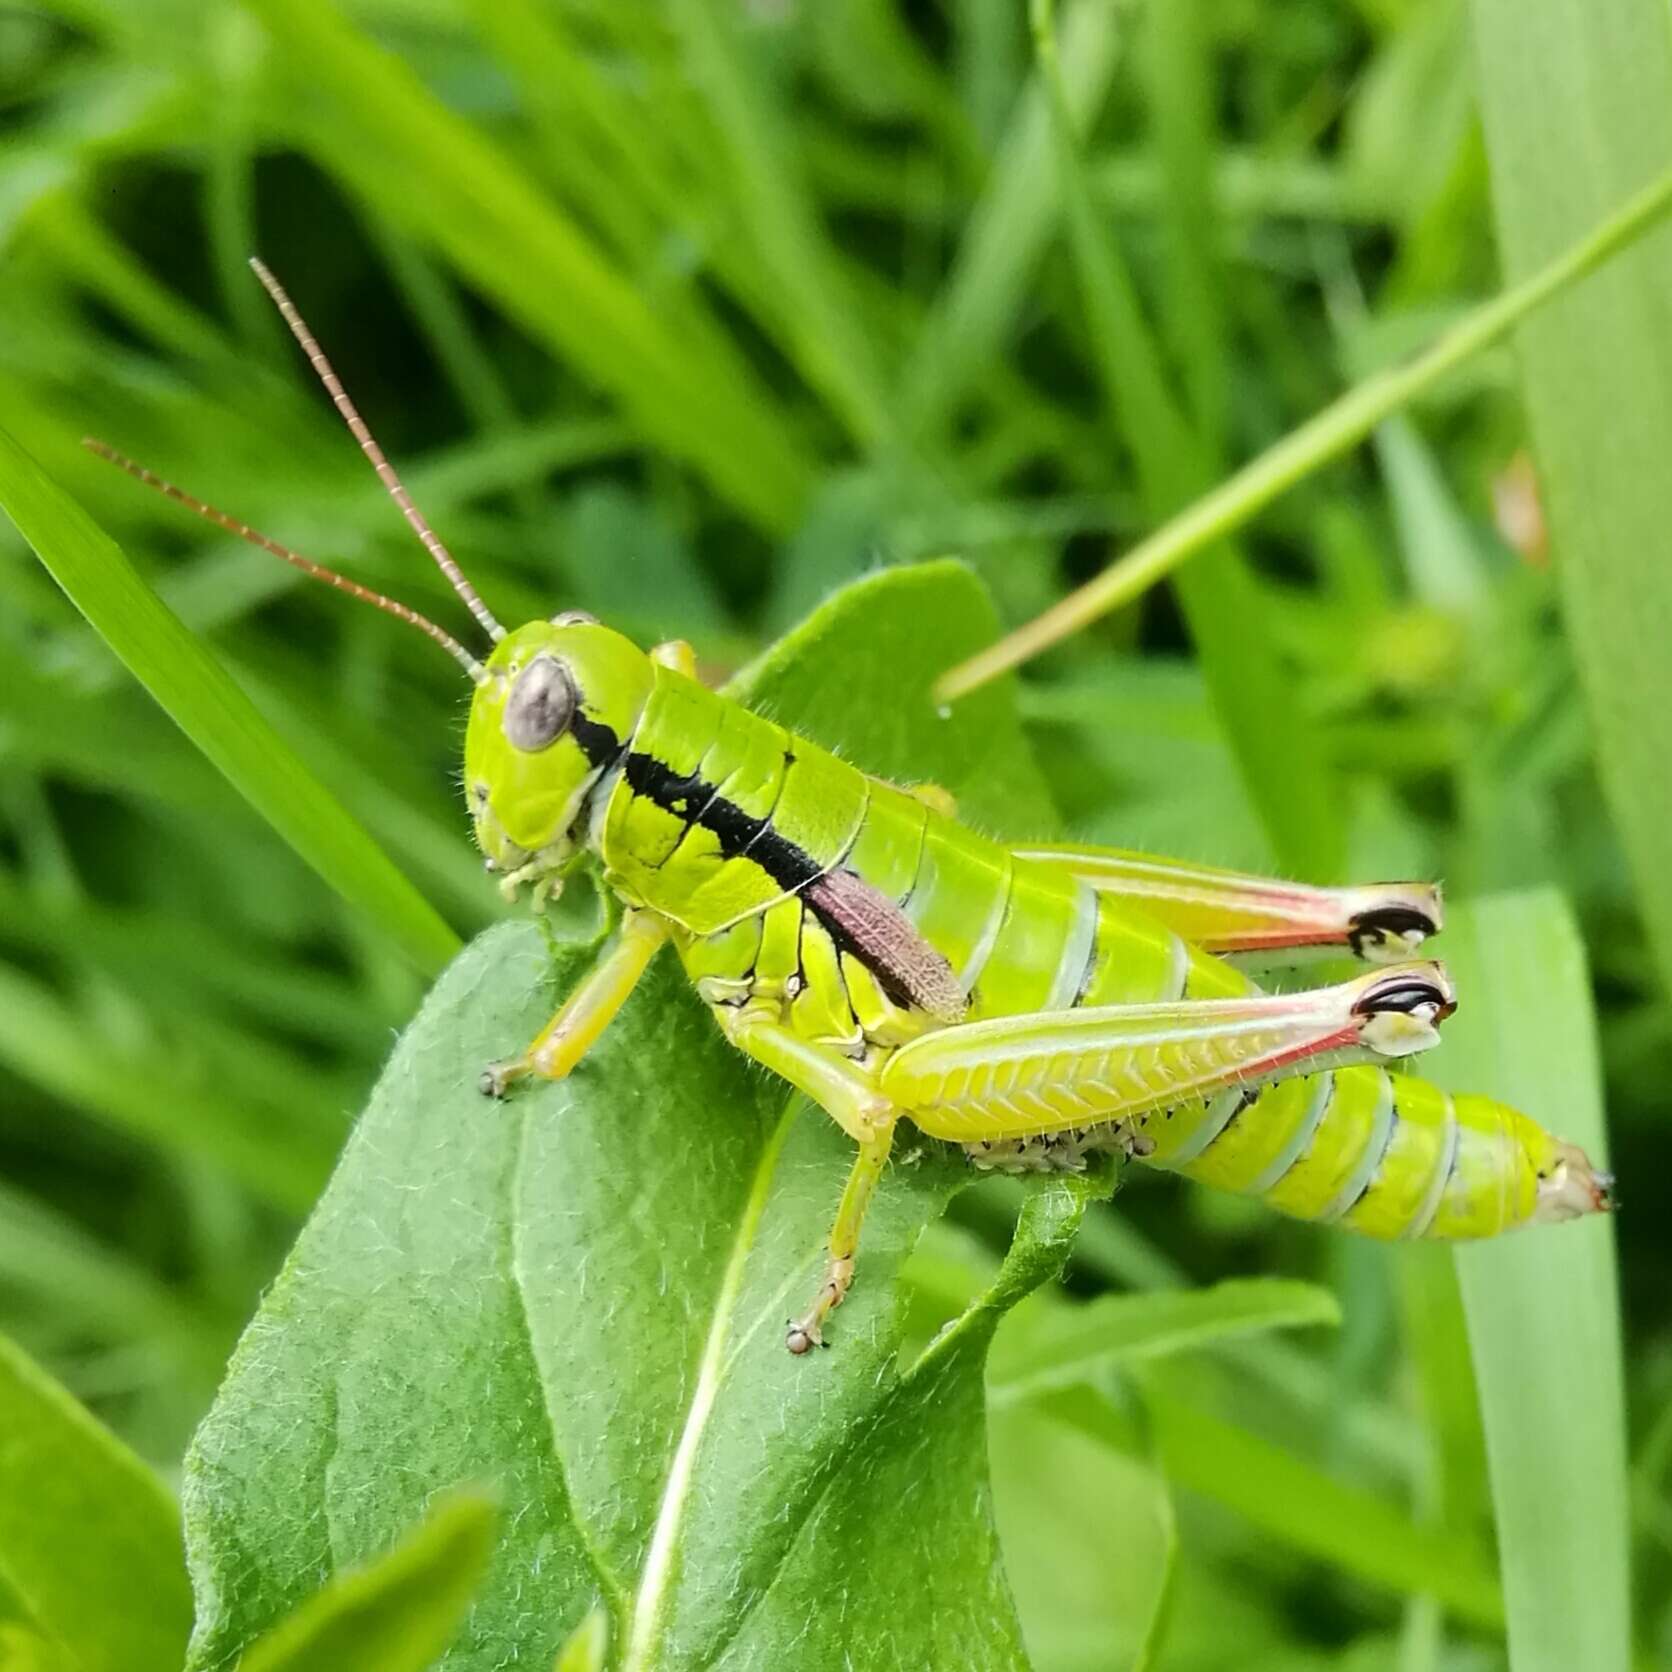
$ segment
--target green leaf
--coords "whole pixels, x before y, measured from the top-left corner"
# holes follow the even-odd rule
[[[989,1391],[996,1401],[1014,1400],[1042,1390],[1088,1380],[1108,1366],[1197,1348],[1275,1328],[1338,1324],[1342,1314],[1333,1294],[1317,1285],[1278,1279],[1232,1279],[1201,1290],[1103,1296],[1078,1307],[1056,1309],[1035,1319],[1021,1319],[1002,1335],[989,1372]]]
[[[17,1347],[0,1336],[0,1579],[26,1606],[34,1623],[80,1672],[176,1672],[191,1623],[191,1604],[181,1552],[179,1515],[169,1493],[148,1469]]]
[[[991,1408],[989,1427],[995,1507],[1028,1648],[1040,1668],[1138,1670],[1146,1644],[1161,1632],[1176,1544],[1168,1486],[1146,1459],[1118,1452],[1082,1431],[1051,1417],[1037,1403],[1023,1402]]]
[[[609,1616],[603,1606],[594,1608],[583,1620],[559,1652],[553,1672],[603,1672],[608,1648]]]
[[[26,1628],[7,1623],[0,1625],[0,1667],[6,1672],[75,1672],[74,1664],[51,1642]]]
[[[1664,980],[1672,986],[1672,869],[1666,865],[1666,832],[1672,825],[1672,660],[1672,591],[1664,555],[1672,492],[1665,465],[1672,448],[1672,324],[1664,303],[1672,282],[1672,234],[1661,231],[1621,257],[1592,282],[1561,297],[1517,333],[1526,405],[1568,625],[1587,693],[1604,787],[1627,848]],[[1550,0],[1531,8],[1510,0],[1472,0],[1492,193],[1506,282],[1516,283],[1592,224],[1601,206],[1618,201],[1663,169],[1672,150],[1672,41],[1659,0]]]
[[[1533,1229],[1456,1253],[1479,1387],[1515,1672],[1582,1666],[1608,1672],[1630,1666],[1628,1509],[1619,1309],[1612,1222],[1599,1218],[1568,1226]],[[1434,1076],[1459,1089],[1489,1089],[1606,1164],[1599,1066],[1586,963],[1571,917],[1552,892],[1492,897],[1448,916],[1447,955],[1464,1002],[1447,1030],[1446,1048],[1431,1059]]]
[[[550,1662],[584,1615],[601,1601],[628,1667],[884,1664],[1018,1666],[1022,1661],[988,1511],[980,1371],[990,1328],[1020,1294],[1055,1273],[1091,1183],[1075,1180],[1036,1196],[995,1282],[909,1371],[896,1362],[904,1326],[893,1277],[921,1230],[970,1176],[963,1160],[940,1150],[894,1164],[867,1223],[857,1286],[832,1325],[830,1352],[793,1360],[782,1348],[784,1319],[811,1293],[852,1146],[827,1120],[727,1048],[671,958],[664,956],[576,1074],[495,1106],[475,1090],[480,1066],[531,1038],[586,956],[552,952],[536,925],[515,921],[482,936],[449,969],[400,1043],[319,1206],[246,1337],[186,1464],[186,1519],[200,1614],[190,1665],[217,1668],[331,1574],[386,1546],[438,1490],[469,1479],[491,1486],[505,1510],[498,1546],[448,1671]],[[1006,691],[943,717],[926,700],[933,674],[992,629],[991,606],[963,568],[945,563],[890,572],[847,589],[740,679],[738,689],[781,719],[883,772],[946,784],[987,823],[1049,823]]]
[[[457,946],[457,938],[369,836],[312,776],[215,659],[145,583],[113,541],[55,485],[12,437],[0,429],[0,503],[66,594],[161,706],[227,779],[321,877],[426,971],[437,969]]]
[[[495,1515],[491,1502],[480,1495],[461,1494],[437,1504],[424,1521],[383,1557],[363,1568],[342,1573],[248,1651],[239,1664],[239,1672],[337,1672],[350,1667],[369,1672],[425,1672],[454,1639],[492,1549]]]

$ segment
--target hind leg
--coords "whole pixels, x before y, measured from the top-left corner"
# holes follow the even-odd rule
[[[1340,888],[1324,888],[1259,877],[1121,850],[1092,847],[1031,845],[1014,849],[1015,857],[1065,870],[1096,891],[1129,902],[1202,950],[1223,955],[1242,954],[1279,961],[1312,951],[1347,953],[1382,965],[1416,957],[1425,940],[1443,927],[1443,905],[1439,885],[1413,882],[1382,883]]]

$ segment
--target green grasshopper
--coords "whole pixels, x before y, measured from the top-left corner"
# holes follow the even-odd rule
[[[728,1041],[816,1102],[858,1145],[829,1236],[827,1270],[809,1308],[787,1326],[788,1350],[807,1353],[852,1282],[861,1227],[902,1118],[991,1168],[1073,1167],[1103,1148],[1264,1200],[1282,1212],[1384,1238],[1471,1238],[1608,1209],[1612,1179],[1522,1114],[1482,1096],[1454,1096],[1381,1064],[1428,1048],[1456,1002],[1442,966],[1412,958],[1442,923],[1440,890],[1416,882],[1338,889],[1296,886],[1106,848],[1000,844],[962,825],[943,790],[888,783],[702,685],[683,641],[642,649],[580,611],[504,630],[411,501],[295,307],[265,266],[252,264],[364,452],[419,538],[494,645],[485,662],[431,620],[272,541],[94,442],[93,449],[210,521],[429,634],[460,663],[473,683],[463,782],[476,839],[508,899],[529,885],[537,909],[585,854],[594,855],[623,913],[608,949],[525,1051],[484,1069],[481,1089],[498,1098],[524,1077],[564,1078],[579,1064],[664,945],[670,945]],[[1263,994],[1231,957],[1344,950],[1375,966],[1354,980],[1297,994]]]

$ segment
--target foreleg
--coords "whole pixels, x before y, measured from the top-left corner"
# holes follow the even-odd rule
[[[668,939],[669,931],[663,920],[642,911],[626,914],[615,942],[560,1007],[546,1027],[520,1056],[488,1066],[481,1076],[481,1090],[498,1098],[516,1080],[533,1075],[551,1079],[564,1079],[583,1058],[631,994],[658,948]]]

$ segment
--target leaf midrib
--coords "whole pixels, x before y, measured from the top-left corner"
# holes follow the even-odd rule
[[[719,1287],[687,1415],[666,1480],[628,1626],[628,1644],[622,1672],[650,1672],[663,1629],[666,1602],[677,1570],[678,1541],[695,1471],[696,1458],[725,1376],[727,1339],[742,1290],[745,1268],[764,1214],[780,1154],[798,1112],[799,1096],[789,1096],[759,1158]]]

